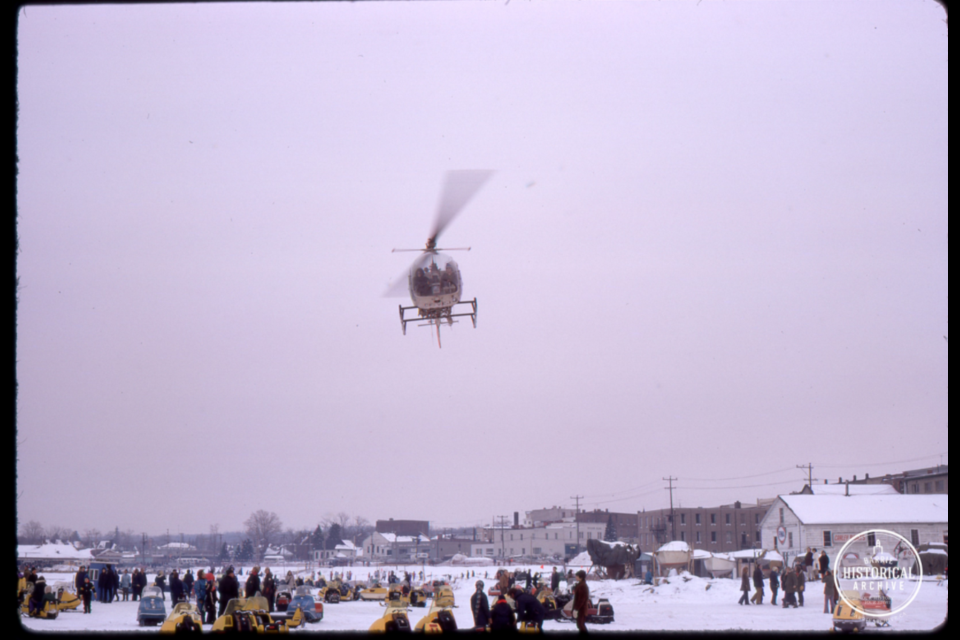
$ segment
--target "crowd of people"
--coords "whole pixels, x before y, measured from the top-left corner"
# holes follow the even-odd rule
[[[778,594],[782,590],[781,608],[795,608],[804,606],[804,594],[808,582],[819,582],[823,584],[824,606],[824,613],[833,613],[837,599],[837,585],[834,574],[829,565],[829,558],[823,550],[815,560],[814,551],[808,547],[803,558],[791,567],[786,567],[780,573],[776,566],[771,566],[766,577],[759,564],[754,565],[752,573],[747,566],[742,569],[740,590],[743,594],[737,604],[744,605],[764,603],[764,586],[768,583],[772,597],[769,604],[776,605]],[[749,597],[752,583],[754,595]]]

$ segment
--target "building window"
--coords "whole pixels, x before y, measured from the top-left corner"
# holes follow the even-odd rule
[[[911,529],[911,541],[912,545],[917,546],[920,544],[919,539],[919,533],[917,529]]]
[[[758,529],[758,531],[756,531],[755,536],[756,541],[758,544],[761,540],[761,533]]]
[[[785,519],[784,521],[785,515],[784,508],[780,508],[779,511],[779,523],[784,525],[785,521]]]
[[[696,525],[700,525],[701,523],[701,516],[698,512],[698,514],[695,514],[695,523]]]
[[[756,515],[755,513],[755,524],[759,524],[760,518],[760,516],[758,512]]]
[[[730,525],[731,523],[731,517],[729,513],[725,514],[725,523],[726,525]]]
[[[935,484],[936,488],[936,492],[940,493],[943,492],[944,488],[944,484],[942,480],[938,480]]]
[[[832,532],[824,530],[823,533],[823,547],[832,547]]]
[[[685,525],[685,514],[681,514],[680,519],[680,521],[681,525]]]
[[[701,535],[699,531],[697,531],[696,534],[696,543],[699,544],[701,543]]]
[[[876,542],[875,533],[871,532],[867,534],[867,544],[871,549],[876,546]]]
[[[712,533],[711,531],[711,543],[716,543],[717,541],[717,534],[714,530]]]
[[[793,533],[792,531],[788,533],[788,548],[792,548],[793,546]]]
[[[592,537],[592,532],[587,531],[587,539],[591,539]]]
[[[732,544],[732,536],[731,532],[726,532],[725,538],[726,542],[727,546],[728,545]]]
[[[682,532],[681,530],[680,537],[681,541],[684,541],[685,543],[685,532]]]
[[[716,515],[715,513],[711,513],[710,516],[710,521],[711,525],[715,525],[716,523]]]
[[[925,482],[924,485],[924,490],[923,492],[928,494],[931,493],[931,483],[929,482]]]

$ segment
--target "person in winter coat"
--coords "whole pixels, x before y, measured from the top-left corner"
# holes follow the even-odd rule
[[[505,596],[501,594],[491,609],[490,614],[490,631],[494,632],[501,631],[516,631],[516,619],[513,610],[506,601]]]
[[[109,602],[119,601],[119,582],[120,582],[118,570],[111,568],[110,585],[110,595]]]
[[[810,547],[807,547],[802,563],[802,572],[808,576],[812,570],[814,565],[814,554]]]
[[[782,607],[786,608],[789,606],[797,607],[796,600],[796,589],[797,581],[795,569],[786,568],[781,581],[784,593],[782,600]]]
[[[93,596],[94,588],[89,578],[85,577],[83,583],[77,591],[77,595],[82,599],[84,608],[83,613],[91,613],[91,601]]]
[[[251,597],[261,590],[259,574],[259,566],[254,566],[250,571],[245,584],[245,597]]]
[[[206,574],[206,595],[204,603],[204,607],[206,612],[206,619],[208,624],[212,624],[216,621],[217,601],[217,587],[214,574],[210,572]],[[200,611],[202,615],[203,610]]]
[[[132,580],[131,576],[127,569],[124,569],[123,573],[120,579],[120,589],[122,596],[122,601],[128,601]]]
[[[174,606],[181,601],[184,600],[184,582],[180,579],[177,571],[173,570],[170,574],[169,583],[169,588],[171,596],[171,605]]]
[[[817,561],[818,562],[820,577],[822,578],[829,568],[829,558],[825,551],[821,550],[820,554]]]
[[[556,594],[560,584],[560,575],[556,567],[553,567],[551,578],[551,589],[555,595]]]
[[[194,595],[197,605],[197,607],[202,617],[204,609],[204,605],[206,598],[206,581],[203,575],[199,573],[194,583]]]
[[[738,603],[741,605],[749,605],[750,603],[748,596],[750,589],[750,576],[748,568],[744,567],[742,571],[741,580],[741,587],[742,595]]]
[[[219,583],[219,603],[218,616],[222,616],[230,599],[239,598],[239,585],[232,566],[230,566]]]
[[[515,599],[517,619],[520,622],[526,622],[533,625],[537,629],[542,629],[543,621],[546,615],[546,608],[531,593],[524,592],[517,588],[514,588],[512,596]]]
[[[141,567],[132,580],[132,585],[134,597],[134,601],[142,598],[142,592],[147,584],[147,580],[145,567]]]
[[[162,570],[158,572],[157,576],[154,581],[154,585],[160,588],[162,599],[165,600],[166,580],[165,576]]]
[[[775,567],[771,567],[769,577],[769,583],[772,594],[771,604],[776,605],[777,595],[780,586],[778,573]]]
[[[572,607],[576,614],[576,623],[579,631],[585,633],[587,632],[585,621],[588,614],[588,610],[590,602],[589,593],[589,588],[586,581],[586,575],[585,571],[581,570],[575,574],[579,580],[573,591],[573,603]]]
[[[44,579],[41,575],[35,581],[28,605],[28,615],[33,616],[39,616],[44,606],[46,584]]]
[[[78,570],[75,577],[75,589],[79,597],[81,587],[83,586],[88,576],[84,566],[82,564]]]
[[[182,579],[181,579],[184,588],[184,592],[188,594],[193,593],[193,586],[195,579],[193,574],[191,570],[187,569]]]
[[[276,581],[269,568],[266,568],[264,575],[261,591],[263,596],[268,600],[268,612],[274,612],[274,603],[277,589],[276,585]]]
[[[487,596],[484,592],[484,583],[481,581],[476,581],[476,592],[471,597],[470,601],[475,625],[475,629],[482,630],[486,628],[490,621],[490,608]]]
[[[753,581],[755,592],[753,599],[752,599],[755,604],[763,604],[763,596],[764,578],[762,570],[759,564],[756,564],[753,573]]]
[[[821,579],[824,584],[824,613],[831,613],[836,609],[837,593],[837,586],[835,581],[833,572],[828,568]]]
[[[508,593],[510,586],[510,580],[508,572],[504,569],[501,569],[498,574],[498,584],[501,595],[505,595]]]
[[[103,568],[98,574],[96,588],[97,600],[100,604],[106,602],[106,596],[109,580],[107,568]]]
[[[805,575],[801,567],[798,567],[796,573],[796,588],[797,598],[799,606],[804,606]]]

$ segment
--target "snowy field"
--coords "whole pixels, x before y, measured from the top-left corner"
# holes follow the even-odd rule
[[[831,627],[831,616],[823,612],[822,585],[808,585],[805,608],[786,609],[768,604],[739,606],[739,580],[702,578],[682,576],[668,579],[669,583],[656,586],[641,585],[637,579],[590,581],[591,597],[608,597],[614,609],[615,621],[607,625],[588,625],[594,631],[663,630],[708,631],[746,630],[767,631],[828,631]],[[159,627],[139,627],[136,620],[137,602],[116,602],[107,605],[93,602],[91,614],[84,615],[81,610],[64,612],[55,620],[21,618],[23,625],[32,631],[141,631],[145,633],[158,633]],[[947,611],[947,585],[938,586],[932,579],[923,584],[916,599],[907,609],[891,618],[889,628],[881,629],[867,628],[869,633],[888,633],[894,631],[932,631],[945,622]],[[325,605],[323,621],[290,631],[296,633],[351,630],[365,632],[384,610],[377,602],[356,601]],[[462,578],[462,567],[428,567],[427,579],[450,577],[458,604],[455,615],[460,630],[473,627],[468,598],[473,594],[475,579],[483,579],[488,589],[494,582],[495,567],[473,568],[478,578]],[[575,632],[575,626],[570,622],[546,621],[543,630]],[[59,581],[72,581],[73,574],[43,573],[49,585]],[[351,570],[355,579],[362,579],[375,569],[364,567],[345,567],[342,571]],[[427,609],[411,608],[407,613],[413,627],[425,613]],[[511,566],[510,570],[523,569],[542,570],[537,566]],[[286,575],[287,568],[271,567],[275,574]],[[549,579],[550,567],[542,569],[543,576]],[[247,571],[239,578],[242,586]],[[401,576],[404,567],[395,569]],[[410,566],[411,572],[420,568]],[[769,604],[770,593],[765,598]]]

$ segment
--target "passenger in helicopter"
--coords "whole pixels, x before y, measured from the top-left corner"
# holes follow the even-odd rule
[[[417,295],[429,295],[430,291],[429,281],[422,268],[418,268],[414,277],[414,290]]]
[[[457,276],[452,264],[448,263],[441,275],[441,287],[442,293],[446,294],[455,292],[457,289]]]

